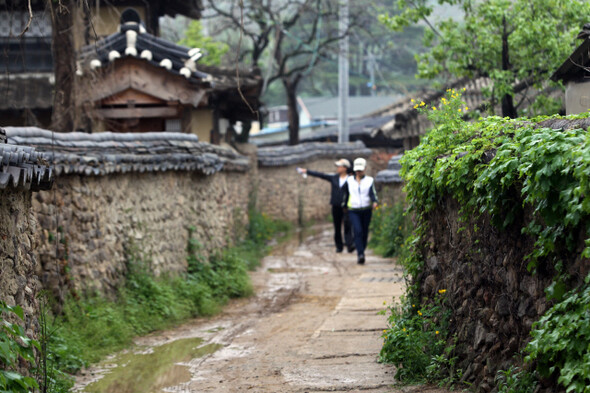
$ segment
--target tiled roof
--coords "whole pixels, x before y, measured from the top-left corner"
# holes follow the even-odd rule
[[[421,115],[414,107],[415,103],[411,102],[410,96],[388,107],[375,112],[367,117],[394,117],[373,128],[371,135],[376,136],[381,134],[390,139],[399,139],[424,135],[432,125],[425,115]],[[426,92],[421,96],[414,97],[430,105],[439,105],[441,99],[449,88],[461,91],[463,100],[469,108],[483,110],[490,100],[484,95],[484,90],[492,88],[492,80],[486,77],[480,77],[475,79],[465,78],[454,81],[441,90]],[[525,101],[523,107],[534,101],[537,96],[542,95],[554,98],[561,97],[561,90],[552,88],[540,89],[530,89],[525,81],[517,81],[514,85],[515,101],[519,102],[525,93],[529,99]],[[495,109],[499,111],[500,107]]]
[[[589,53],[590,47],[590,40],[587,36],[583,41],[552,75],[551,78],[554,81],[561,81],[564,83],[574,80],[585,80],[588,76],[588,67],[590,64],[590,57]]]
[[[134,133],[115,133],[107,132],[90,134],[77,132],[67,133],[57,133],[33,127],[6,127],[8,143],[35,147],[47,161],[52,163],[56,174],[65,174],[104,175],[113,173],[174,171],[197,171],[209,176],[220,171],[246,171],[249,166],[248,158],[237,153],[232,149],[199,142],[197,137],[191,134],[164,132]]]
[[[120,58],[133,57],[144,60],[155,66],[161,67],[174,74],[181,75],[190,80],[205,83],[216,90],[224,90],[235,89],[239,86],[243,89],[253,88],[261,86],[262,80],[260,73],[253,70],[239,70],[239,77],[235,67],[227,68],[203,65],[197,65],[198,60],[204,55],[199,48],[189,48],[150,34],[146,32],[142,25],[131,22],[120,25],[120,31],[108,36],[94,44],[88,45],[82,48],[79,55],[79,64],[77,72],[81,74],[104,67]]]
[[[258,162],[260,166],[286,166],[304,162],[311,159],[326,158],[359,157],[357,156],[369,157],[372,153],[371,149],[366,148],[362,142],[358,141],[357,142],[342,144],[313,142],[315,143],[305,143],[293,146],[283,146],[258,148]]]
[[[142,59],[156,66],[162,67],[170,72],[184,76],[188,79],[199,80],[206,80],[208,75],[197,70],[196,63],[202,54],[198,48],[191,49],[147,33],[141,23],[129,22],[121,25],[119,31],[104,38],[96,43],[85,46],[80,50],[78,73],[83,74],[89,69],[94,70],[107,65],[117,59],[128,56]]]
[[[420,114],[414,108],[415,104],[411,102],[411,97],[407,97],[388,107],[375,112],[368,116],[373,117],[378,116],[389,119],[374,127],[371,133],[375,137],[379,132],[391,139],[401,139],[408,137],[424,135],[431,125],[426,116]],[[434,105],[438,105],[439,100],[445,95],[446,88],[459,89],[466,88],[462,94],[462,98],[470,108],[480,108],[486,101],[482,91],[491,84],[491,79],[482,77],[481,78],[471,79],[466,78],[455,81],[443,89],[425,93],[420,99],[427,104]]]
[[[51,166],[44,159],[42,155],[33,148],[28,146],[17,146],[4,143],[5,139],[4,131],[0,128],[0,189],[10,188],[29,189],[34,191],[50,189],[53,183],[53,174]]]
[[[375,180],[378,183],[402,183],[403,181],[399,173],[401,169],[401,165],[399,161],[403,155],[397,155],[392,157],[388,163],[388,168],[377,173]]]

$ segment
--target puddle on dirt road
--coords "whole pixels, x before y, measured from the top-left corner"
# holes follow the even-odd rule
[[[124,353],[105,363],[104,367],[109,370],[102,378],[86,387],[83,391],[89,393],[162,393],[164,388],[178,385],[189,381],[191,377],[188,367],[180,364],[213,353],[223,346],[218,344],[210,344],[201,346],[203,340],[199,338],[189,338],[178,340],[155,347],[141,347],[137,350]]]

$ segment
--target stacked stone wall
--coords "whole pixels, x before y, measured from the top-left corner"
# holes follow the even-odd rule
[[[31,213],[31,191],[8,189],[2,189],[0,193],[0,299],[10,305],[18,305],[22,307],[25,315],[24,323],[27,333],[30,337],[36,337],[38,301],[36,297],[40,290],[41,286],[36,274],[37,262],[35,251],[38,239],[35,235],[37,231],[37,223],[35,218]]]
[[[209,177],[195,172],[163,172],[159,173],[142,173],[114,174],[107,176],[65,175],[58,178],[53,190],[39,193],[34,198],[33,209],[41,225],[41,245],[38,251],[40,262],[40,276],[45,286],[52,289],[62,300],[69,289],[87,292],[114,293],[124,277],[128,258],[136,256],[147,260],[154,274],[174,274],[186,270],[186,249],[190,233],[203,245],[203,252],[209,253],[226,247],[236,237],[232,230],[246,224],[248,199],[252,190],[244,173],[221,172]]]
[[[430,232],[426,248],[423,252],[425,263],[424,272],[417,278],[422,298],[434,300],[440,290],[445,289],[451,312],[450,327],[455,346],[454,354],[458,358],[457,367],[463,370],[462,380],[469,383],[480,392],[493,392],[498,370],[508,369],[513,362],[518,360],[513,357],[523,350],[530,339],[529,335],[532,325],[551,307],[544,290],[551,284],[557,273],[551,263],[540,261],[535,273],[528,270],[526,257],[533,249],[534,239],[522,234],[520,224],[530,222],[530,211],[517,219],[518,225],[502,230],[493,226],[485,215],[472,222],[465,222],[460,219],[460,205],[448,197],[441,201],[428,217]],[[589,261],[578,259],[585,244],[581,236],[578,250],[570,255],[562,255],[570,287],[580,285],[590,269]],[[542,390],[547,393],[562,391],[555,386],[549,386]]]

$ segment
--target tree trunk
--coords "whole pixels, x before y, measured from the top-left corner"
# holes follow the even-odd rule
[[[74,88],[76,65],[75,51],[73,37],[73,14],[75,11],[75,5],[74,0],[63,0],[59,2],[53,1],[48,1],[52,18],[53,40],[52,46],[55,78],[55,83],[53,107],[52,120],[52,129],[59,132],[69,132],[74,131],[75,101],[74,96]]]
[[[503,18],[502,49],[502,70],[507,71],[511,68],[509,56],[509,49],[508,40],[507,25],[505,15]],[[513,100],[513,95],[509,94],[504,94],[501,101],[502,109],[502,117],[517,118],[517,112]]]
[[[299,82],[301,79],[301,75],[295,75],[291,81],[290,78],[283,78],[282,81],[284,86],[287,99],[288,114],[287,115],[288,119],[289,145],[295,145],[299,144],[299,118],[297,98],[297,90]]]

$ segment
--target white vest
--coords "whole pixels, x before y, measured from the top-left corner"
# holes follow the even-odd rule
[[[369,193],[374,186],[374,179],[368,175],[364,177],[358,182],[354,176],[350,176],[347,178],[347,182],[349,194],[349,198],[347,202],[347,207],[350,209],[358,209],[367,208],[371,207],[372,203]]]

